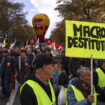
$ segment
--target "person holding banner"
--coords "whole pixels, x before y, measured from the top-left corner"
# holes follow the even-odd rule
[[[78,69],[77,72],[77,78],[74,78],[69,81],[69,84],[67,92],[67,104],[70,105],[89,105],[91,104],[96,105],[97,103],[96,95],[95,88],[94,90],[94,94],[92,95],[90,94],[91,90],[91,84],[90,86],[91,82],[91,72],[89,68],[87,67],[82,67]]]
[[[105,105],[105,60],[102,60],[101,62],[101,66],[100,67],[95,70],[97,71],[94,71],[94,78],[93,81],[94,79],[94,84],[96,91],[98,94],[97,98],[98,100],[98,105]]]

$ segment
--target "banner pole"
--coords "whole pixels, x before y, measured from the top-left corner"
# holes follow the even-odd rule
[[[91,55],[91,95],[93,95],[93,55]],[[93,105],[93,104],[94,103],[90,104]]]
[[[93,95],[93,55],[91,55],[91,95]]]

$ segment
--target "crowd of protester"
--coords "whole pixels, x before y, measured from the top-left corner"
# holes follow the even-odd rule
[[[79,58],[75,58],[65,57],[64,50],[65,49],[56,50],[56,54],[53,49],[46,47],[36,48],[32,46],[27,46],[29,47],[21,48],[17,47],[17,48],[10,49],[4,48],[0,48],[0,73],[2,92],[2,96],[5,101],[9,101],[10,96],[11,94],[11,90],[14,89],[15,89],[15,85],[16,79],[20,85],[20,86],[30,77],[35,73],[34,68],[34,64],[35,60],[38,55],[42,55],[44,54],[48,56],[53,57],[57,59],[59,59],[60,62],[57,64],[56,65],[56,69],[54,73],[53,72],[53,77],[51,80],[55,94],[56,98],[56,105],[58,105],[58,98],[61,88],[64,87],[66,94],[67,92],[67,88],[69,83],[73,83],[69,81],[71,80],[78,77],[77,70],[81,67],[88,67],[90,70],[90,59]],[[93,63],[94,71],[99,67],[100,67],[103,69],[105,68],[102,68],[103,63],[101,62],[100,64],[100,60],[95,60]],[[105,97],[105,95],[102,94],[104,92],[105,94],[105,88],[102,90],[104,91],[98,89],[101,89],[97,86],[98,82],[97,84],[98,79],[97,81],[94,81],[95,87],[97,87],[98,93],[103,95],[103,97]],[[68,102],[68,105],[79,105],[81,104],[73,104]],[[71,95],[65,95],[70,97],[68,100],[68,101],[73,98],[69,96]],[[69,93],[71,88],[69,87],[68,93]],[[95,72],[95,77],[97,77],[97,75]],[[104,98],[101,100],[103,103]],[[88,100],[90,103],[91,104],[92,102]],[[83,104],[80,105],[84,105],[85,104]],[[101,95],[99,98],[100,99]],[[104,60],[103,62],[105,62]],[[79,76],[81,76],[80,74]],[[101,91],[101,93],[99,92]]]
[[[34,62],[37,55],[45,54],[52,57],[54,56],[51,53],[51,49],[49,48],[37,48],[30,46],[29,47],[23,48],[19,48],[19,47],[11,49],[6,48],[2,48],[1,46],[0,51],[0,74],[2,91],[2,95],[5,100],[8,101],[10,97],[11,91],[13,89],[15,89],[15,85],[16,79],[20,85],[22,85],[30,75],[34,74],[33,65]]]

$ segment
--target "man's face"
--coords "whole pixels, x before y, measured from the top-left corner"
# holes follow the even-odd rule
[[[48,64],[50,65],[46,65],[46,75],[48,76],[48,80],[49,79],[53,78],[53,73],[55,70],[55,64]]]
[[[91,71],[89,70],[85,70],[87,71],[84,71],[83,75],[80,76],[80,79],[83,83],[88,85],[89,86],[91,82]]]
[[[25,56],[25,52],[21,52],[21,56]]]
[[[55,64],[55,72],[58,72],[58,64]]]
[[[27,49],[27,53],[30,54],[31,54],[31,49]]]
[[[49,55],[51,54],[50,51],[46,51],[46,55],[50,56]]]

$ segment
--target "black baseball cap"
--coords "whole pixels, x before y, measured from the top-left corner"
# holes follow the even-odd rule
[[[51,64],[56,64],[60,62],[59,60],[53,57],[52,57],[45,55],[38,55],[36,58],[35,63],[35,67],[36,69],[39,68],[43,67],[43,65],[48,64],[46,65]]]

